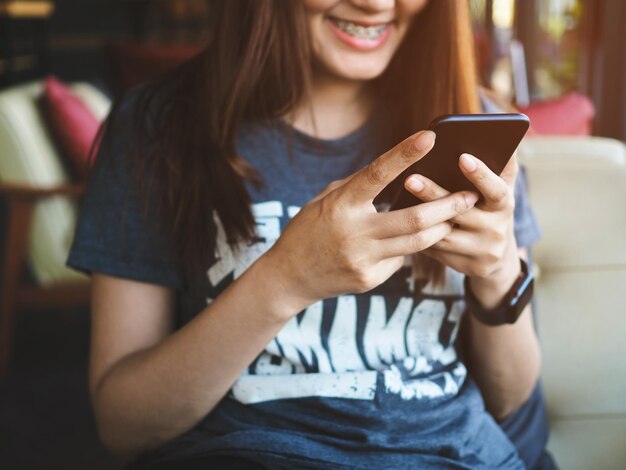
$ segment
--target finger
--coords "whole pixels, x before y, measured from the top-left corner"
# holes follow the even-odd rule
[[[356,202],[371,202],[381,191],[407,168],[422,158],[432,149],[435,139],[435,134],[431,131],[422,131],[413,135],[379,157],[357,173],[345,187],[350,189]]]
[[[450,192],[437,184],[435,182],[424,176],[415,174],[416,175],[410,175],[405,181],[405,188],[410,192],[418,197],[424,202],[436,200],[445,197],[450,194]]]
[[[504,208],[509,202],[511,196],[510,189],[505,181],[489,169],[485,163],[473,156],[465,153],[459,159],[459,165],[461,170],[468,179],[480,192],[484,197],[486,206],[496,209]]]
[[[510,160],[507,163],[501,173],[500,176],[507,184],[510,188],[514,188],[517,175],[519,168],[517,157],[517,153],[514,153]]]
[[[446,252],[435,249],[431,247],[423,251],[424,254],[457,271],[461,273],[467,274],[471,272],[471,267],[474,262],[474,260],[469,257],[464,255]]]
[[[450,253],[455,253],[473,258],[475,257],[481,245],[481,237],[475,232],[455,228],[451,233],[433,245],[430,249]]]
[[[380,241],[380,253],[383,258],[389,258],[399,256],[407,256],[419,252],[428,248],[443,238],[452,231],[452,224],[446,221],[428,228],[419,232],[386,239]]]
[[[404,266],[404,256],[398,256],[396,257],[388,258],[384,259],[378,263],[378,267],[382,278],[380,282],[381,283],[388,279],[392,275]]]
[[[401,235],[406,235],[421,231],[454,218],[468,211],[477,203],[478,196],[475,192],[464,191],[447,195],[442,198],[407,208],[386,213],[377,214],[376,230],[373,235],[380,238],[388,238]]]
[[[410,175],[405,182],[405,188],[412,194],[422,201],[425,202],[435,201],[447,197],[451,193],[438,185],[433,181],[422,175]],[[476,216],[475,211],[470,212],[464,211],[463,213],[455,215],[452,221],[458,224],[472,226],[477,225],[471,221]],[[477,192],[470,192],[464,191],[457,194],[471,195],[471,198],[478,200],[479,197]]]

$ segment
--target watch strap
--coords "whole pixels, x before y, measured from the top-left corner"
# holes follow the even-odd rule
[[[521,272],[519,276],[498,306],[492,309],[487,309],[483,307],[473,293],[471,289],[469,277],[465,275],[464,284],[466,305],[468,309],[474,317],[482,323],[491,326],[496,326],[504,324],[514,324],[530,301],[532,297],[534,288],[534,280],[526,262],[520,258]]]

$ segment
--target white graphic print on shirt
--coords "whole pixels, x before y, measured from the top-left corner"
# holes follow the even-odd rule
[[[467,374],[465,367],[458,361],[454,345],[460,320],[464,307],[461,276],[450,269],[446,271],[446,285],[438,290],[427,284],[419,293],[414,292],[414,281],[407,267],[394,275],[404,278],[388,293],[382,287],[365,294],[347,295],[315,303],[290,320],[237,381],[231,391],[234,398],[243,403],[255,403],[271,400],[312,396],[361,399],[374,399],[377,376],[382,371],[386,392],[396,394],[407,400],[439,397],[456,394]],[[217,244],[219,259],[207,272],[211,285],[216,286],[230,276],[235,279],[276,242],[281,232],[281,219],[286,215],[281,201],[270,201],[253,205],[258,235],[262,240],[233,252],[227,243],[225,233],[219,219],[215,216],[218,232]],[[289,206],[286,211],[288,218],[295,217],[299,207]]]

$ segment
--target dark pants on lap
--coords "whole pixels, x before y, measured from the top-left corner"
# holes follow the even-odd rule
[[[548,425],[547,414],[540,383],[538,384],[529,399],[516,411],[503,420],[499,424],[517,449],[520,456],[529,470],[554,470],[558,468],[549,453],[545,450],[548,438]],[[183,469],[188,470],[212,469],[219,470],[262,470],[266,468],[259,464],[240,457],[219,455],[207,455],[180,460],[143,465],[139,464],[135,466],[131,465],[128,469],[175,470]]]
[[[499,424],[516,447],[521,458],[530,470],[549,470],[558,469],[550,454],[545,450],[548,439],[548,423],[546,410],[540,382],[538,383],[529,399],[516,411],[503,420]]]

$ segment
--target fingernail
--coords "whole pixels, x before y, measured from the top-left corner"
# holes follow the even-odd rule
[[[429,130],[421,132],[417,138],[414,142],[414,146],[416,150],[425,150],[431,147],[436,137],[435,133]]]
[[[408,188],[409,189],[414,192],[419,192],[423,190],[424,188],[424,184],[419,178],[415,176],[412,176],[407,179],[406,184]]]
[[[465,153],[461,155],[460,160],[462,165],[466,170],[470,172],[474,171],[477,167],[477,165],[476,161],[474,157],[468,154]]]
[[[466,193],[465,196],[466,203],[468,207],[470,207],[474,206],[477,202],[479,198],[479,196],[475,193]]]

